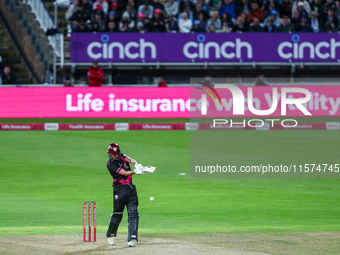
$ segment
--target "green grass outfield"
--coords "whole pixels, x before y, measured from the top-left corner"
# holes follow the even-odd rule
[[[140,235],[150,235],[161,233],[190,234],[213,233],[303,231],[340,230],[340,179],[191,179],[189,175],[190,155],[190,135],[188,131],[128,131],[124,132],[104,131],[0,131],[0,203],[1,207],[0,228],[0,235],[51,234],[82,234],[82,201],[87,200],[97,200],[97,221],[99,236],[104,236],[112,209],[112,179],[106,168],[107,157],[106,150],[109,142],[118,142],[123,152],[138,160],[141,164],[157,166],[156,173],[132,177],[139,193]],[[340,141],[339,131],[315,130],[311,131],[295,130],[293,131],[230,131],[230,145],[236,148],[236,153],[242,154],[242,140],[244,135],[251,136],[254,144],[262,143],[266,139],[291,146],[308,141],[308,153],[314,153],[317,157],[321,149],[325,154],[334,155],[334,150]],[[262,153],[254,153],[252,159],[255,164],[261,162],[262,155],[276,155],[272,147],[263,146]],[[118,233],[127,233],[127,217],[125,213]],[[300,160],[304,160],[304,153],[300,153]],[[152,202],[148,199],[152,196],[156,199]],[[178,173],[188,173],[183,176]],[[311,155],[305,156],[310,159]]]

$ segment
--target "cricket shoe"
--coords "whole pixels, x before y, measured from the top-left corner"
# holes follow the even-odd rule
[[[128,246],[131,247],[133,247],[135,244],[135,239],[132,239],[132,240],[128,242]]]
[[[110,245],[114,245],[114,237],[108,237],[108,244]]]

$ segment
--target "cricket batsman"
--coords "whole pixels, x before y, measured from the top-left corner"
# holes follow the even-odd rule
[[[127,207],[128,215],[128,246],[133,247],[136,240],[138,243],[138,225],[139,221],[138,206],[138,198],[136,188],[132,181],[132,175],[135,174],[141,175],[145,172],[142,171],[143,166],[139,164],[133,159],[122,153],[121,154],[120,148],[117,143],[111,143],[108,148],[108,153],[109,159],[107,163],[107,167],[113,179],[113,198],[114,210],[112,215],[110,221],[106,236],[108,237],[108,242],[110,245],[114,245],[114,237],[116,236],[119,225],[123,216],[123,211],[125,206]],[[131,170],[130,165],[131,164],[135,167],[134,171]]]

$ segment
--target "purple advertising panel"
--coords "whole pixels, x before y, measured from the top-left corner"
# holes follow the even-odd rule
[[[205,33],[176,34],[172,33],[151,33],[147,34],[133,33],[72,33],[71,38],[71,62],[91,62],[95,60],[102,62],[215,62],[329,62],[340,62],[340,35],[328,33],[301,33],[297,34],[283,33],[246,33],[242,34],[236,33],[219,33],[217,34]]]

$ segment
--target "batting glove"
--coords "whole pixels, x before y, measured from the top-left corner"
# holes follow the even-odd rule
[[[134,172],[139,175],[141,175],[145,173],[142,171],[143,167],[141,164],[135,164],[135,167]]]

